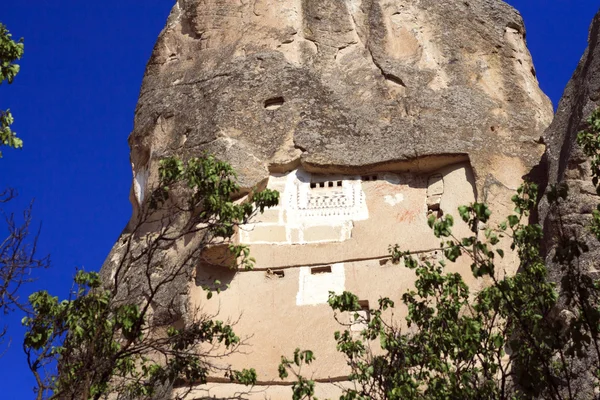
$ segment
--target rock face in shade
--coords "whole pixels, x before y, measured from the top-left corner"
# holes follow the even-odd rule
[[[591,178],[589,161],[582,152],[576,141],[578,132],[587,128],[587,120],[593,111],[600,106],[600,14],[596,14],[589,32],[589,45],[565,90],[553,122],[544,134],[544,139],[547,147],[544,159],[548,169],[547,185],[566,184],[569,189],[569,196],[559,209],[550,209],[545,198],[539,207],[541,221],[544,227],[547,257],[551,278],[560,285],[565,277],[564,271],[553,262],[554,250],[559,240],[561,229],[565,237],[578,238],[587,243],[591,251],[583,255],[578,265],[584,273],[598,280],[598,262],[600,251],[597,241],[590,233],[587,227],[590,222],[592,212],[600,202]],[[594,392],[592,375],[594,370],[591,365],[576,364],[574,372],[581,375],[574,385],[579,389],[581,399],[597,396]],[[567,318],[572,314],[561,298],[561,309],[556,310],[560,318]]]
[[[587,128],[586,122],[590,115],[600,104],[600,14],[597,14],[591,26],[589,36],[589,45],[565,90],[553,122],[544,134],[544,140],[547,146],[545,157],[548,165],[548,185],[565,182],[570,188],[569,206],[564,209],[569,212],[567,216],[567,226],[574,228],[588,218],[598,202],[595,189],[592,184],[588,161],[576,142],[578,132]],[[547,205],[543,203],[540,208],[542,219],[549,221],[545,225],[547,229],[552,229],[553,215],[548,215]]]
[[[134,218],[157,176],[158,160],[170,155],[185,157],[211,152],[234,166],[244,187],[264,186],[280,190],[282,203],[242,230],[237,239],[250,245],[257,262],[254,272],[232,272],[216,265],[198,264],[195,279],[187,293],[189,302],[238,321],[237,333],[252,336],[248,352],[231,357],[233,367],[255,366],[261,384],[278,381],[275,370],[281,354],[290,355],[296,347],[311,348],[322,362],[315,364],[315,379],[343,378],[345,361],[336,352],[332,332],[338,328],[326,303],[328,290],[351,290],[372,306],[385,294],[397,300],[415,278],[406,271],[386,264],[387,246],[397,242],[428,257],[439,257],[434,250],[438,243],[426,226],[427,212],[454,213],[458,205],[476,200],[488,202],[499,220],[511,209],[510,197],[523,179],[539,162],[544,150],[540,137],[552,118],[552,106],[538,86],[532,61],[526,46],[524,24],[518,12],[500,0],[202,0],[178,0],[155,47],[144,78],[130,141],[134,180],[132,192]],[[206,301],[200,286],[213,278],[231,284],[217,300]],[[227,396],[238,390],[234,385],[214,384],[209,395]],[[273,398],[288,397],[289,387],[277,386],[267,389]],[[332,397],[336,387],[323,385],[319,396]],[[507,257],[506,270],[514,272],[515,258]],[[469,279],[469,266],[456,265]],[[103,269],[111,270],[111,257]]]

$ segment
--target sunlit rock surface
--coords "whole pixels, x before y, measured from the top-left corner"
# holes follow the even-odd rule
[[[168,155],[198,156],[210,151],[235,166],[243,188],[268,187],[281,191],[281,204],[240,229],[236,240],[249,244],[257,263],[254,272],[235,272],[218,265],[199,262],[188,290],[188,302],[236,321],[238,334],[249,337],[246,349],[222,362],[238,368],[255,366],[260,383],[252,398],[287,398],[290,386],[268,386],[277,381],[277,365],[281,355],[291,355],[296,347],[312,349],[318,358],[311,375],[320,382],[343,381],[347,372],[343,358],[335,350],[333,331],[340,328],[326,302],[328,292],[354,291],[366,306],[375,306],[380,295],[398,300],[415,279],[411,271],[388,263],[388,245],[396,243],[427,258],[436,259],[438,243],[426,225],[427,214],[456,214],[457,206],[477,200],[490,203],[497,221],[511,211],[510,195],[539,162],[544,150],[540,137],[552,118],[552,105],[539,88],[526,42],[522,18],[513,8],[498,0],[445,1],[435,0],[179,0],[174,7],[147,66],[135,118],[135,127],[129,139],[134,177],[132,196],[135,217],[150,185],[156,183],[158,160]],[[195,396],[229,396],[241,389],[213,377],[216,383],[199,388]],[[217,279],[230,286],[209,302],[201,287]],[[333,384],[319,384],[319,395],[332,397],[338,389]],[[503,268],[514,273],[514,256],[508,255]],[[452,266],[471,279],[468,264]],[[396,319],[405,314],[399,307]],[[467,227],[458,225],[457,235]]]

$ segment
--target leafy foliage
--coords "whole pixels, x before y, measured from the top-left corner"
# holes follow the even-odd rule
[[[292,399],[295,400],[311,399],[318,400],[314,395],[315,389],[315,382],[302,376],[301,373],[302,366],[311,364],[315,359],[313,352],[309,350],[305,350],[303,351],[298,348],[294,351],[293,359],[289,359],[284,356],[281,357],[281,361],[278,368],[279,376],[281,380],[288,378],[290,372],[294,375],[295,381],[292,387]]]
[[[78,398],[87,399],[116,398],[146,398],[165,396],[174,386],[183,387],[205,383],[209,373],[220,369],[210,360],[237,350],[242,343],[230,324],[198,313],[184,319],[180,307],[172,293],[179,285],[187,285],[202,251],[218,239],[222,241],[230,238],[238,225],[265,209],[278,203],[278,193],[270,190],[254,193],[247,202],[237,202],[231,199],[239,190],[232,167],[210,156],[193,158],[185,163],[176,158],[162,159],[158,171],[159,181],[132,232],[126,235],[110,278],[91,272],[78,271],[70,297],[62,301],[45,291],[35,293],[29,297],[32,313],[22,321],[28,330],[24,342],[30,368],[36,378],[38,399]],[[248,385],[256,383],[256,372],[252,369],[239,371],[226,369],[220,371],[233,381]],[[246,247],[229,244],[237,263],[233,267],[252,268],[253,262]],[[185,255],[171,266],[163,255],[175,247]],[[197,238],[192,244],[190,237]],[[166,297],[168,304],[161,303]],[[157,221],[161,227],[156,231]]]
[[[0,23],[0,84],[6,81],[10,85],[20,70],[20,66],[14,62],[21,59],[24,52],[23,38],[18,41],[13,40],[11,34],[4,25]],[[15,132],[11,129],[11,125],[14,123],[14,119],[9,109],[5,111],[0,110],[0,145],[12,148],[21,148],[23,144],[22,140],[18,138]],[[2,154],[0,151],[0,158]]]
[[[355,388],[345,390],[340,399],[524,399],[529,398],[562,399],[592,398],[594,388],[600,388],[600,282],[581,267],[581,258],[590,251],[586,238],[576,237],[563,226],[560,206],[568,198],[568,188],[564,184],[551,187],[546,194],[553,213],[559,214],[558,243],[553,250],[552,265],[561,269],[562,278],[558,285],[549,278],[547,264],[541,252],[542,226],[529,223],[529,215],[538,202],[537,185],[525,182],[513,197],[514,213],[495,228],[488,228],[491,212],[485,204],[477,203],[460,207],[457,212],[472,232],[470,236],[458,239],[451,233],[455,221],[450,215],[439,218],[431,216],[427,222],[438,239],[445,258],[439,261],[418,259],[397,245],[389,246],[392,262],[414,270],[417,278],[414,287],[401,296],[407,315],[404,327],[394,325],[386,313],[396,305],[388,298],[381,298],[377,308],[371,309],[369,318],[360,315],[358,297],[348,292],[337,295],[330,293],[329,304],[338,313],[353,313],[366,327],[359,335],[347,329],[335,333],[338,351],[343,353],[352,372],[349,377]],[[600,109],[588,119],[589,129],[578,134],[578,143],[590,161],[593,183],[600,195]],[[447,263],[470,259],[473,276],[489,283],[480,292],[471,292],[460,274],[445,271]],[[518,255],[519,269],[515,276],[501,276],[496,269],[496,260],[505,256],[501,243],[510,239],[510,249]],[[588,232],[600,241],[600,204],[592,214]],[[582,379],[592,380],[593,388],[583,387]],[[298,383],[312,387],[301,378]]]
[[[20,297],[22,287],[33,280],[32,272],[37,269],[49,267],[50,257],[40,257],[36,255],[37,249],[37,241],[39,232],[32,232],[32,205],[23,211],[21,219],[13,213],[4,212],[3,206],[13,200],[16,196],[16,192],[11,189],[7,189],[0,194],[0,211],[3,215],[6,229],[4,238],[0,243],[0,315],[4,316],[18,309],[23,309],[25,300]],[[7,333],[7,327],[0,327],[0,343],[4,340]]]

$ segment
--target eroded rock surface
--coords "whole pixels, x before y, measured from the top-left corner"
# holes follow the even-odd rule
[[[454,213],[458,205],[476,200],[488,202],[499,220],[511,210],[509,199],[522,180],[538,164],[544,150],[539,138],[552,119],[552,106],[538,86],[532,61],[526,46],[524,24],[518,12],[500,0],[178,0],[155,47],[144,78],[130,141],[134,180],[132,195],[135,215],[157,176],[158,160],[173,154],[185,158],[211,152],[235,166],[243,187],[270,187],[282,191],[282,203],[242,231],[237,239],[249,244],[257,262],[256,271],[234,273],[216,265],[198,264],[190,291],[191,303],[239,321],[240,335],[253,335],[248,350],[231,358],[235,368],[256,366],[262,386],[277,381],[276,368],[280,355],[290,355],[297,346],[314,349],[325,364],[315,365],[315,380],[342,379],[344,362],[336,352],[332,334],[336,325],[326,301],[328,291],[353,290],[373,306],[380,295],[400,296],[415,278],[406,270],[386,265],[387,247],[395,242],[435,259],[437,242],[425,224],[428,213]],[[200,287],[215,279],[231,284],[218,298],[207,303]],[[201,390],[202,395],[230,396],[237,387],[224,385],[217,383]],[[279,386],[270,394],[276,398],[290,389]],[[508,272],[516,265],[513,258],[506,256]],[[322,394],[330,396],[331,387],[321,386]],[[461,265],[467,278],[471,275],[468,265]]]
[[[543,147],[537,144],[542,131],[552,120],[551,104],[538,87],[534,68],[524,40],[525,30],[520,14],[502,1],[376,0],[267,0],[245,1],[211,0],[181,0],[175,5],[148,65],[136,113],[135,128],[130,138],[134,171],[138,175],[151,162],[170,154],[190,155],[209,150],[235,164],[244,185],[252,186],[266,179],[270,170],[289,170],[301,163],[306,170],[344,172],[384,166],[392,170],[407,162],[416,170],[428,163],[415,161],[434,156],[468,155],[474,167],[478,191],[493,183],[507,184],[501,172],[508,162],[518,175],[526,174],[539,160]]]
[[[595,17],[590,29],[589,45],[568,85],[558,106],[556,116],[544,135],[544,140],[547,146],[545,157],[548,165],[548,186],[563,182],[569,185],[570,190],[569,197],[569,206],[564,209],[568,212],[566,224],[571,227],[581,226],[584,220],[587,220],[598,202],[595,189],[591,181],[590,169],[588,161],[576,142],[578,132],[587,128],[586,122],[590,115],[600,104],[600,14]],[[540,208],[543,220],[548,219],[547,229],[553,229],[551,225],[552,215],[547,215],[547,206],[544,201]]]
[[[591,178],[589,161],[576,143],[578,132],[588,128],[586,121],[594,110],[600,105],[600,13],[593,20],[589,34],[589,45],[565,90],[553,122],[544,135],[547,148],[545,155],[548,170],[547,181],[548,189],[553,185],[566,184],[569,189],[567,200],[561,204],[559,208],[550,209],[546,198],[542,199],[539,210],[545,233],[545,244],[550,275],[560,288],[567,284],[570,275],[569,271],[579,271],[594,279],[600,278],[598,267],[600,256],[600,249],[596,240],[588,229],[592,212],[600,202]],[[590,360],[578,360],[573,363],[573,385],[578,389],[576,397],[583,399],[597,397],[598,393],[594,388],[593,368],[594,352],[589,351]],[[554,261],[555,252],[561,237],[580,240],[588,245],[591,251],[582,255],[575,267],[566,269]],[[566,320],[574,315],[569,309],[564,294],[559,301],[559,307],[556,311],[559,320]]]

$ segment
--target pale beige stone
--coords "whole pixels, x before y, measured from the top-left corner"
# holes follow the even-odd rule
[[[230,163],[238,173],[243,195],[255,188],[270,188],[281,192],[281,204],[241,228],[233,241],[248,244],[256,261],[256,271],[230,271],[224,267],[223,245],[206,251],[187,294],[190,309],[197,305],[223,319],[237,321],[236,332],[248,339],[248,348],[221,361],[224,366],[257,368],[260,381],[256,391],[242,398],[289,398],[290,386],[280,387],[276,367],[281,355],[291,355],[296,347],[314,350],[318,361],[305,373],[321,382],[344,379],[348,371],[343,356],[335,350],[334,330],[339,330],[324,296],[328,289],[352,291],[373,307],[380,296],[390,296],[398,306],[395,317],[401,324],[406,311],[401,305],[401,294],[415,282],[413,271],[387,262],[389,245],[395,243],[425,259],[440,260],[439,243],[426,224],[429,214],[457,216],[457,207],[475,201],[488,202],[493,212],[491,227],[511,211],[510,196],[523,177],[539,163],[544,148],[538,141],[552,114],[552,105],[538,87],[530,55],[525,44],[523,20],[513,8],[498,0],[443,1],[435,0],[255,0],[178,0],[156,45],[146,71],[130,140],[134,182],[131,195],[134,212],[130,229],[150,189],[158,180],[158,160],[173,154],[185,158],[209,152]],[[246,390],[212,375],[213,383],[199,388],[192,398],[206,396],[227,397]],[[475,291],[483,284],[471,276],[468,259],[448,266],[448,271],[460,272]],[[202,287],[216,278],[230,286],[209,301]],[[508,250],[498,273],[513,273],[519,263]],[[322,383],[317,386],[320,398],[335,398],[340,388]],[[454,233],[459,237],[470,234],[468,227],[457,218]],[[184,244],[166,255],[176,263],[185,249]],[[310,274],[311,268],[332,266],[332,273]],[[114,271],[111,255],[102,271]]]

